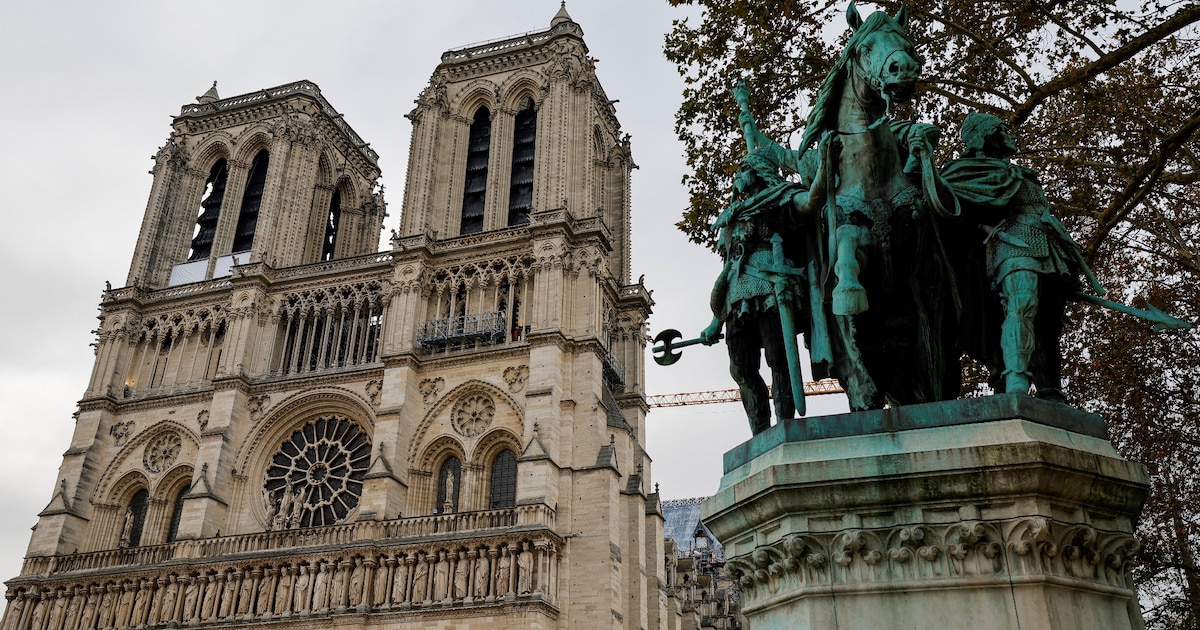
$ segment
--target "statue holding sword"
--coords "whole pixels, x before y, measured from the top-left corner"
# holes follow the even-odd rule
[[[700,342],[710,346],[718,340],[724,327],[732,377],[738,386],[752,432],[756,435],[770,427],[771,412],[767,387],[758,371],[764,357],[771,370],[775,417],[781,421],[805,412],[797,335],[808,334],[811,310],[804,307],[809,293],[811,249],[815,236],[804,229],[824,202],[824,177],[816,176],[811,190],[782,178],[770,152],[751,147],[734,177],[734,200],[713,224],[723,265],[709,297],[714,319],[701,333]]]

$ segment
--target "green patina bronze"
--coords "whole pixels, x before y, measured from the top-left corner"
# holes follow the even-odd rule
[[[879,11],[863,20],[852,4],[846,18],[854,33],[819,92],[798,150],[785,147],[762,134],[749,110],[749,93],[743,84],[733,91],[742,109],[739,122],[751,153],[764,155],[784,170],[799,175],[801,189],[810,189],[808,205],[813,216],[806,222],[807,245],[796,265],[807,271],[805,333],[816,375],[831,374],[840,380],[854,409],[880,408],[888,401],[906,404],[955,398],[959,388],[958,361],[950,333],[956,305],[951,270],[939,241],[937,221],[956,212],[944,209],[935,193],[937,173],[930,158],[940,132],[931,125],[890,120],[891,105],[911,98],[922,66],[905,29],[907,19],[903,9],[894,17]]]
[[[965,147],[963,156],[946,164],[942,172],[945,184],[966,210],[967,226],[980,228],[983,245],[964,253],[964,278],[978,279],[984,274],[972,273],[972,267],[983,267],[988,283],[964,284],[963,292],[985,292],[983,299],[970,300],[977,307],[966,311],[960,324],[964,351],[989,366],[997,391],[1027,395],[1033,384],[1039,398],[1062,401],[1059,342],[1066,301],[1074,299],[1109,307],[1156,323],[1156,329],[1191,327],[1153,307],[1143,311],[1101,298],[1104,291],[1065,227],[1054,216],[1034,171],[1009,161],[1019,148],[1006,122],[994,115],[976,112],[965,117],[960,134]],[[1080,277],[1085,278],[1092,293],[1085,292]]]
[[[677,331],[663,331],[655,360],[671,365],[684,345],[716,343],[725,328],[731,375],[738,384],[751,428],[756,435],[770,427],[770,396],[758,369],[764,355],[771,370],[777,420],[805,414],[797,337],[803,334],[816,377],[834,376],[842,383],[853,411],[955,399],[961,386],[960,357],[965,352],[990,367],[998,391],[1027,395],[1034,385],[1039,397],[1061,402],[1059,340],[1064,306],[1071,299],[1103,305],[1153,321],[1157,328],[1191,327],[1153,307],[1143,311],[1109,301],[1068,232],[1054,217],[1034,172],[1009,161],[1018,149],[1005,121],[987,114],[972,113],[963,123],[964,155],[939,171],[932,158],[941,130],[927,123],[891,120],[892,104],[911,99],[922,65],[907,34],[904,9],[894,17],[879,11],[863,20],[851,2],[846,17],[853,34],[818,93],[798,149],[783,146],[761,132],[750,110],[750,93],[743,82],[733,89],[747,151],[734,178],[733,200],[712,225],[724,264],[710,295],[713,322],[695,339],[679,343]]]
[[[810,190],[781,178],[778,164],[770,152],[754,148],[743,159],[734,179],[735,201],[714,221],[713,228],[718,231],[718,250],[725,262],[709,297],[714,318],[699,338],[709,345],[718,342],[725,327],[731,375],[737,383],[753,434],[769,428],[771,415],[768,390],[759,372],[763,355],[772,371],[775,417],[780,420],[793,418],[797,412],[805,413],[797,336],[808,324],[802,302],[808,295],[808,273],[792,261],[807,259],[811,219],[824,192],[821,184]]]

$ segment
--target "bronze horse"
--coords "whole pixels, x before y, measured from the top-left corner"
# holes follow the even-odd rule
[[[938,235],[938,221],[952,215],[938,202],[932,152],[939,130],[927,124],[890,120],[892,105],[911,99],[923,64],[906,32],[907,15],[903,7],[895,17],[879,11],[863,20],[852,2],[846,16],[853,35],[819,91],[798,150],[785,148],[759,133],[746,107],[747,94],[734,91],[744,109],[740,121],[750,146],[770,149],[780,167],[798,173],[808,186],[821,163],[829,192],[819,217],[812,217],[819,277],[810,279],[821,295],[811,301],[810,356],[818,375],[825,368],[842,382],[853,409],[879,408],[888,402],[906,404],[956,398],[961,372],[953,339],[957,303],[952,275]]]

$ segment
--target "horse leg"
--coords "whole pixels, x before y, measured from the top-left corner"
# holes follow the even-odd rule
[[[866,247],[871,233],[865,228],[850,223],[837,227],[836,234],[837,255],[834,270],[838,282],[832,293],[832,312],[837,315],[854,315],[867,311],[869,307],[866,291],[859,279],[862,266],[866,261]]]

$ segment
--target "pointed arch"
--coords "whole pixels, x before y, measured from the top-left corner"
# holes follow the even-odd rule
[[[189,165],[196,173],[206,174],[219,159],[232,159],[234,151],[235,141],[231,135],[223,130],[209,134],[192,152],[193,156]]]
[[[518,111],[524,98],[530,98],[535,108],[540,108],[545,95],[541,88],[545,79],[540,74],[530,69],[525,69],[515,73],[504,80],[500,85],[497,90],[501,96],[500,103],[503,108],[510,111]]]
[[[532,96],[526,94],[520,97],[514,119],[510,166],[507,217],[506,225],[510,227],[528,224],[532,210],[535,170],[535,155],[538,121],[537,110]]]
[[[458,234],[463,235],[477,233],[483,231],[490,155],[492,140],[492,112],[487,106],[482,104],[471,114],[466,155],[466,169],[464,177],[463,199]]]
[[[156,496],[165,502],[166,508],[159,529],[158,540],[168,543],[177,541],[179,527],[182,517],[184,499],[190,488],[194,474],[194,467],[189,463],[183,463],[169,470],[158,483],[156,491]]]
[[[251,432],[236,455],[237,468],[253,478],[256,467],[265,473],[264,459],[269,459],[269,454],[259,453],[264,448],[274,448],[304,420],[318,415],[339,414],[356,420],[367,432],[372,441],[375,418],[370,403],[356,392],[341,387],[326,387],[295,394],[277,404],[260,420],[257,428]]]
[[[473,378],[455,387],[442,396],[438,401],[425,415],[414,431],[409,446],[409,465],[414,468],[418,466],[418,456],[425,451],[426,435],[435,424],[441,425],[439,435],[448,435],[454,431],[450,428],[449,414],[451,407],[459,402],[465,396],[478,392],[486,393],[496,401],[496,414],[492,425],[488,429],[505,427],[518,434],[522,431],[521,426],[524,415],[524,410],[511,395],[491,383]],[[479,444],[479,438],[474,438],[470,441],[474,444]]]
[[[465,466],[467,459],[463,445],[458,439],[449,435],[441,435],[424,448],[420,454],[412,476],[415,483],[414,492],[409,495],[409,512],[417,514],[439,514],[447,512],[445,504],[448,496],[451,506],[449,511],[458,511],[463,504],[461,500]]]
[[[498,105],[496,98],[498,87],[493,81],[483,78],[473,80],[459,90],[450,105],[451,110],[464,119],[470,119],[481,106],[494,111]]]
[[[274,143],[271,128],[263,123],[257,123],[238,134],[235,145],[236,149],[232,157],[233,160],[241,164],[249,164],[258,153],[263,150],[272,151]]]
[[[199,445],[199,437],[185,426],[174,420],[161,420],[149,429],[143,431],[132,437],[104,471],[96,485],[97,489],[92,498],[93,502],[104,504],[115,504],[128,499],[128,482],[131,474],[144,479],[146,488],[157,496],[165,475],[161,477],[153,473],[149,477],[144,470],[145,463],[138,458],[144,458],[146,446],[158,438],[169,432],[179,434],[181,449],[173,461],[180,462],[194,461]]]
[[[520,440],[517,434],[506,428],[497,428],[482,435],[472,454],[472,462],[484,473],[478,488],[480,494],[475,503],[485,509],[501,509],[514,507],[516,494],[518,453],[521,451]]]
[[[140,470],[131,470],[126,472],[117,479],[105,494],[102,503],[117,505],[126,505],[135,493],[142,489],[149,490],[151,483],[150,479]]]

